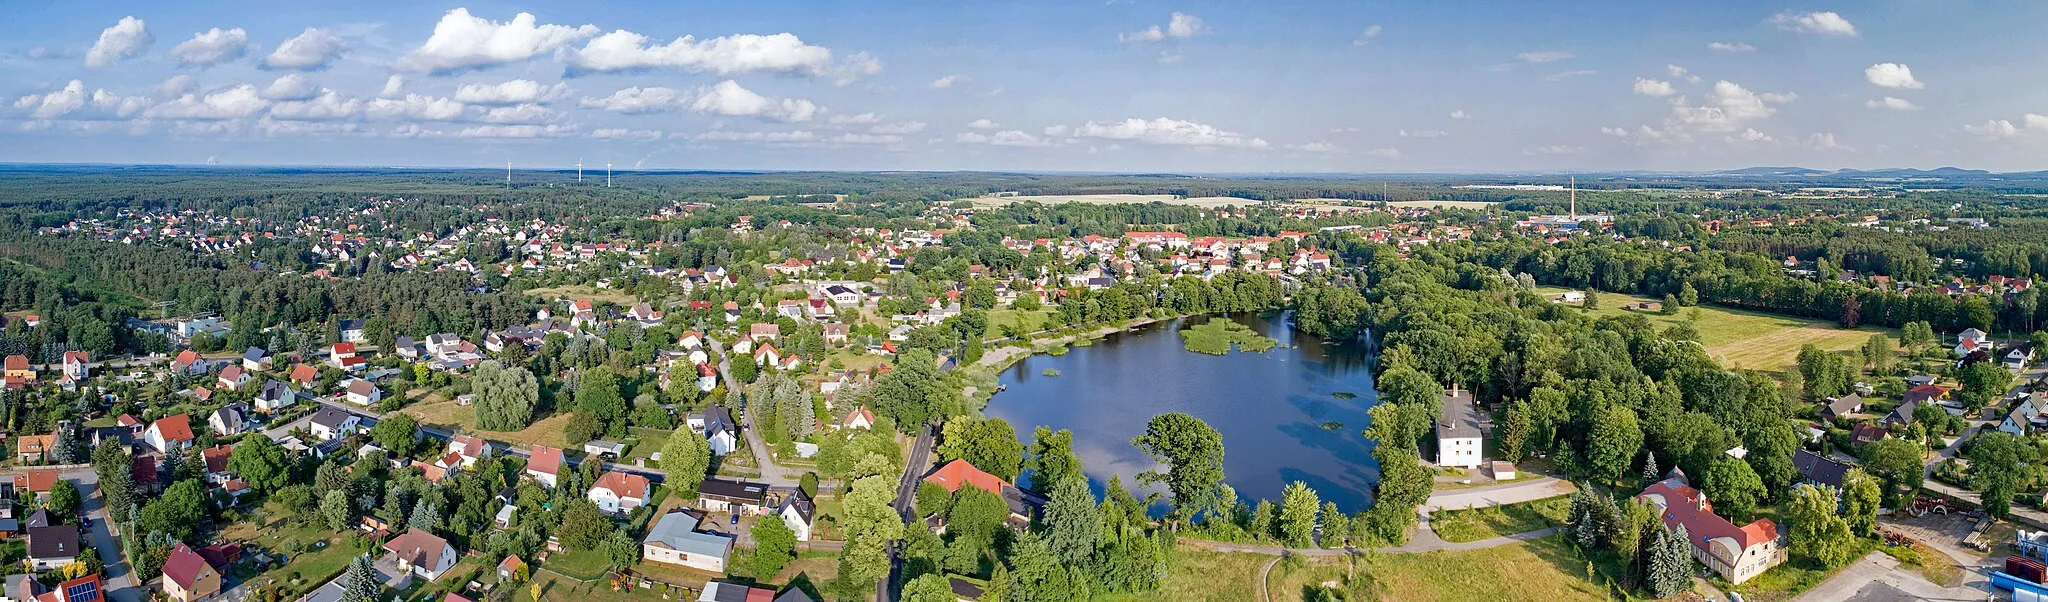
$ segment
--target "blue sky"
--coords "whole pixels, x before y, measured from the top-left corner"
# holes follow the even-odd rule
[[[1745,2],[1114,2],[608,2],[436,3],[374,1],[292,6],[271,2],[71,2],[12,7],[0,33],[0,162],[174,163],[565,167],[574,165],[686,169],[921,169],[1231,172],[1353,172],[1648,169],[1701,170],[1751,166],[2048,168],[2048,4],[2027,1],[1959,3],[1922,0],[1804,5]]]

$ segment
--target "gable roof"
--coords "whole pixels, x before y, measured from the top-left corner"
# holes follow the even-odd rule
[[[1739,550],[1746,550],[1755,545],[1777,539],[1779,531],[1776,523],[1766,519],[1759,519],[1741,527],[1714,513],[1712,505],[1699,491],[1689,486],[1682,474],[1660,481],[1645,489],[1638,497],[1658,503],[1662,508],[1660,514],[1666,525],[1674,529],[1682,525],[1686,528],[1695,547],[1707,550],[1706,541],[1722,538],[1730,538]]]
[[[331,429],[337,429],[344,425],[350,418],[357,418],[354,414],[330,407],[324,407],[313,415],[310,423]]]
[[[1863,401],[1860,394],[1850,393],[1852,394],[1837,398],[1827,403],[1827,408],[1832,414],[1837,416],[1849,414],[1855,412],[1862,405]]]
[[[1850,466],[1802,449],[1798,449],[1793,460],[1796,467],[1806,480],[1839,488],[1842,486],[1843,480]]]
[[[616,471],[608,471],[597,479],[592,488],[605,488],[621,498],[645,499],[651,485],[649,480],[645,477]]]
[[[52,525],[48,526],[31,527],[27,529],[28,553],[31,558],[44,558],[49,559],[74,557],[79,553],[80,532],[77,525]]]
[[[530,459],[527,465],[527,471],[553,475],[557,475],[563,462],[563,450],[546,446],[534,445],[531,450]]]
[[[997,495],[1002,495],[1005,487],[1009,485],[1006,481],[980,469],[963,459],[955,459],[930,473],[922,480],[942,486],[949,492],[957,491],[962,485],[971,485]]]
[[[732,544],[732,538],[722,534],[701,532],[697,530],[702,518],[689,510],[675,509],[661,516],[649,530],[643,543],[660,545],[686,553],[724,558]]]
[[[182,414],[175,414],[160,419],[153,423],[152,428],[157,431],[164,441],[191,441],[195,439],[191,430],[189,416]]]
[[[195,583],[204,573],[211,568],[204,558],[195,552],[182,542],[178,542],[162,565],[162,574],[166,579],[174,581],[182,588],[189,592]]]
[[[435,569],[448,545],[445,540],[429,532],[418,529],[412,529],[404,534],[384,544],[383,548],[414,566]]]

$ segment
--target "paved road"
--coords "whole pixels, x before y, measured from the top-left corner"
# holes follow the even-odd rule
[[[1900,591],[1916,600],[1931,601],[1980,601],[1988,599],[1989,593],[1981,587],[1970,587],[1971,578],[1966,577],[1964,584],[1953,588],[1943,587],[1929,582],[1912,570],[1902,568],[1897,560],[1881,552],[1872,552],[1827,580],[1791,600],[1795,602],[1836,602],[1858,599],[1867,592],[1874,594],[1888,587]],[[1964,566],[1966,573],[1978,573],[1983,567]]]
[[[1474,508],[1539,500],[1573,493],[1576,489],[1572,482],[1549,477],[1540,477],[1535,479],[1519,480],[1503,484],[1455,490],[1449,490],[1435,493],[1417,510],[1425,515],[1436,510]]]
[[[120,539],[112,534],[106,510],[104,497],[98,494],[96,473],[89,468],[59,473],[61,477],[74,482],[84,495],[82,505],[93,522],[88,534],[104,565],[103,585],[107,589],[108,599],[114,602],[139,602],[147,596],[134,580],[133,573],[124,555]]]
[[[906,460],[906,469],[899,483],[893,506],[905,522],[915,528],[921,528],[921,524],[914,521],[914,505],[917,487],[924,473],[931,465],[930,457],[938,430],[937,424],[929,424],[922,430]],[[892,589],[901,579],[902,563],[898,555],[897,545],[891,545],[889,551],[890,571],[888,577],[877,584],[876,602],[890,602],[895,599]]]
[[[745,424],[743,434],[762,474],[756,480],[778,487],[794,487],[798,484],[801,472],[785,468],[776,463],[772,452],[754,427],[758,423],[754,420],[755,400],[747,399],[744,407],[742,420]],[[717,368],[729,391],[743,391],[744,385],[731,376],[730,360],[721,342],[706,335],[705,340],[720,357]]]

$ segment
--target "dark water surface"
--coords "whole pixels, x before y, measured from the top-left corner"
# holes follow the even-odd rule
[[[1074,446],[1097,489],[1114,473],[1135,490],[1135,474],[1152,466],[1148,458],[1129,443],[1157,413],[1185,412],[1205,421],[1224,435],[1226,480],[1248,504],[1260,498],[1278,501],[1285,483],[1302,480],[1348,512],[1367,506],[1379,472],[1368,441],[1359,433],[1369,424],[1367,410],[1377,399],[1365,355],[1358,345],[1329,343],[1287,327],[1288,314],[1242,315],[1232,317],[1282,345],[1264,354],[1235,352],[1221,357],[1186,351],[1177,330],[1207,321],[1207,316],[1158,323],[1098,340],[1091,346],[1071,348],[1066,356],[1034,355],[1012,366],[999,380],[1007,389],[995,395],[984,413],[1009,421],[1027,441],[1036,425],[1074,431]],[[1043,376],[1045,369],[1058,370],[1060,376]],[[1331,420],[1342,424],[1333,430],[1324,427]]]

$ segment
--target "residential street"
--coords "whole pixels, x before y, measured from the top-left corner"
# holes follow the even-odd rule
[[[1433,493],[1429,499],[1418,511],[1426,515],[1436,510],[1472,508],[1524,502],[1571,494],[1577,489],[1570,481],[1545,476],[1533,479],[1521,480],[1503,484],[1459,490],[1450,490]]]
[[[791,488],[798,485],[801,472],[784,468],[775,462],[772,451],[765,443],[754,427],[754,400],[748,399],[741,419],[743,435],[762,473],[755,480],[777,487]],[[743,390],[745,385],[732,378],[729,359],[721,342],[706,335],[703,340],[721,357],[717,368],[729,391]]]
[[[925,426],[916,440],[906,460],[905,472],[900,481],[893,505],[903,520],[914,528],[922,528],[914,521],[913,507],[918,483],[925,472],[931,465],[930,457],[939,427],[934,424]],[[890,568],[889,576],[877,584],[876,602],[890,602],[893,598],[892,584],[896,584],[901,576],[902,564],[899,559],[897,547],[893,544],[889,550]]]
[[[98,552],[105,567],[103,585],[107,592],[108,599],[114,602],[140,602],[147,598],[139,584],[135,583],[130,565],[125,558],[120,539],[112,534],[106,511],[104,497],[99,494],[97,487],[97,474],[89,468],[59,473],[61,477],[74,482],[84,496],[82,504],[93,524],[88,530],[92,545]]]

